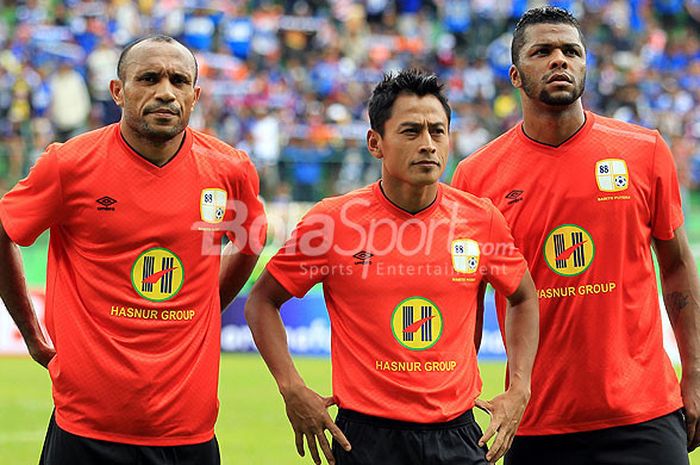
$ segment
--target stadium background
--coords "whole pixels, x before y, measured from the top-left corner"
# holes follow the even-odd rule
[[[119,120],[119,113],[107,91],[122,46],[135,37],[156,30],[179,38],[197,52],[203,96],[190,124],[249,152],[261,175],[261,189],[271,223],[270,240],[254,276],[314,200],[360,187],[378,178],[380,166],[365,150],[366,102],[372,86],[385,71],[417,65],[437,72],[445,80],[453,110],[451,164],[444,178],[448,181],[457,161],[519,120],[519,100],[508,79],[510,33],[516,20],[526,8],[547,2],[521,0],[341,0],[233,1],[147,0],[135,1],[25,0],[0,3],[0,194],[24,176],[49,142],[68,138],[83,131]],[[700,145],[700,0],[564,0],[547,3],[571,9],[582,23],[588,46],[587,109],[660,130],[673,149],[683,190],[688,230],[694,251],[700,250]],[[225,464],[273,464],[312,463],[295,457],[290,430],[273,381],[256,355],[223,355],[221,392],[222,409],[217,429]],[[21,339],[3,311],[0,323],[0,419],[0,464],[35,464],[51,406],[47,374],[24,356]],[[329,393],[328,324],[318,287],[303,301],[293,302],[283,310],[291,343],[307,381],[322,392]],[[503,382],[502,346],[492,314],[488,322],[481,367],[487,396],[496,394]],[[248,286],[226,314],[221,343],[226,351],[252,351],[249,335],[239,312]],[[33,247],[22,249],[29,284],[40,310],[42,306],[47,238],[44,234]]]

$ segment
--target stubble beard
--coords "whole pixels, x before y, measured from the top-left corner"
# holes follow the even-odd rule
[[[181,120],[173,126],[159,127],[155,127],[144,120],[140,120],[135,126],[132,126],[137,133],[143,138],[151,140],[152,142],[161,143],[167,142],[179,135],[185,128],[187,124]]]
[[[575,83],[573,90],[565,93],[560,93],[556,97],[544,88],[536,96],[535,83],[521,73],[521,78],[523,86],[523,90],[530,99],[537,100],[547,105],[554,106],[567,106],[572,104],[578,100],[582,95],[585,89],[585,72],[579,85]]]

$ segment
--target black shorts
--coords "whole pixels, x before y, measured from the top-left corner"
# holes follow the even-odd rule
[[[56,424],[55,415],[52,415],[45,440],[39,465],[194,465],[220,465],[220,456],[218,444],[216,437],[207,442],[199,444],[178,446],[140,446],[92,439],[72,434],[62,429]]]
[[[688,465],[687,438],[684,419],[680,410],[661,417],[641,423],[586,432],[540,436],[516,436],[510,450],[505,457],[505,465],[653,465]]]
[[[423,424],[398,421],[375,417],[344,409],[340,409],[335,422],[351,444],[352,450],[348,453],[334,441],[332,446],[337,465],[488,465],[485,456],[487,449],[477,445],[482,432],[475,420],[472,411],[468,411],[451,421],[443,423]]]

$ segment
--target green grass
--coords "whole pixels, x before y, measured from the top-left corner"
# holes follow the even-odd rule
[[[235,355],[227,354],[222,357],[220,389],[221,410],[216,429],[221,448],[223,465],[280,465],[313,464],[311,457],[301,458],[296,456],[292,432],[285,415],[283,404],[272,379],[258,355]],[[40,367],[27,358],[0,358],[0,424],[0,464],[5,465],[28,465],[37,463],[47,423],[52,407],[48,374]],[[307,383],[323,395],[330,394],[330,368],[328,359],[298,358],[297,364]],[[484,397],[489,398],[500,392],[503,382],[504,365],[500,363],[482,363],[481,368],[484,385]],[[691,464],[700,465],[700,453],[694,452],[691,456]],[[477,417],[483,428],[487,420],[487,416],[477,410]]]

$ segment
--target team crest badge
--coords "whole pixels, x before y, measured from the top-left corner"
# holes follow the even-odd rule
[[[476,272],[479,264],[480,254],[479,244],[475,241],[470,239],[457,239],[452,242],[451,249],[452,262],[454,270],[459,273],[468,274],[472,274]]]
[[[205,222],[213,224],[220,223],[223,219],[226,211],[227,193],[225,190],[217,188],[208,188],[201,191],[200,207],[201,219]]]
[[[605,159],[597,162],[595,167],[596,175],[596,180],[599,190],[605,192],[618,192],[626,190],[629,186],[629,175],[626,163],[623,159]]]

